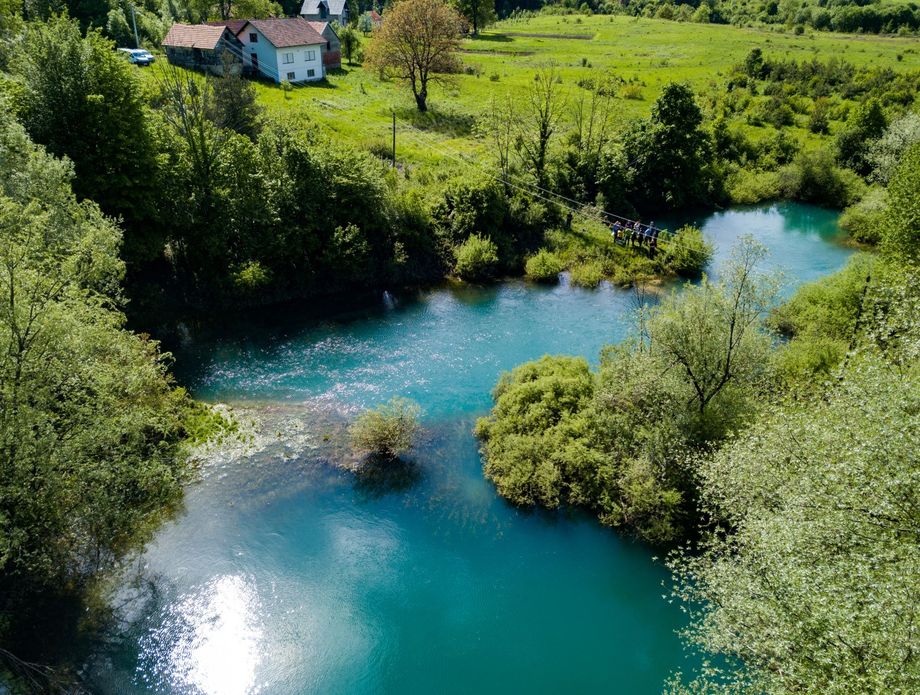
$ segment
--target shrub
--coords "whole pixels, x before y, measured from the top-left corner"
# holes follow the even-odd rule
[[[496,245],[489,238],[476,234],[472,234],[461,244],[455,248],[455,265],[454,270],[457,276],[465,280],[472,281],[488,279],[494,275],[499,259]]]
[[[781,175],[781,193],[788,198],[838,208],[843,208],[859,197],[865,187],[857,175],[853,172],[837,166],[831,153],[824,149],[800,152],[793,163],[783,168]]]
[[[499,494],[517,505],[540,505],[553,509],[566,500],[566,493],[576,486],[565,478],[590,477],[590,471],[599,464],[590,453],[590,445],[577,435],[585,429],[583,412],[593,397],[595,380],[584,357],[545,356],[539,360],[523,364],[502,375],[493,392],[495,405],[490,416],[477,421],[476,435],[481,440],[485,463],[485,476],[495,483]]]
[[[358,417],[350,428],[350,436],[353,449],[358,453],[371,455],[390,460],[394,460],[411,449],[419,429],[420,406],[410,400],[398,397],[373,409],[367,410]]]
[[[804,388],[814,388],[815,383],[823,378],[827,378],[840,363],[846,354],[848,346],[847,341],[819,336],[810,336],[806,338],[795,338],[780,348],[774,356],[773,364],[777,377],[788,387],[799,385]]]
[[[920,258],[920,143],[915,143],[904,155],[888,186],[889,211],[886,216],[885,243],[886,249],[893,254],[905,257],[915,262]]]
[[[765,122],[773,126],[778,129],[794,124],[794,115],[792,110],[786,102],[775,96],[757,104],[751,115],[751,120],[754,125],[758,125]]]
[[[802,286],[792,298],[772,313],[770,322],[774,328],[791,337],[815,336],[843,340],[848,343],[852,337],[865,288],[866,277],[872,272],[874,257],[868,254],[859,254],[854,256],[842,270],[832,275]]]
[[[753,204],[778,198],[781,192],[780,177],[777,172],[771,171],[741,169],[729,176],[726,182],[729,196],[732,202],[736,204]]]
[[[555,282],[563,268],[563,264],[560,258],[554,253],[545,249],[541,249],[535,254],[527,259],[525,266],[526,275],[529,279],[540,282]]]
[[[637,84],[626,84],[621,88],[620,95],[623,99],[636,100],[643,100],[643,95],[641,86]]]
[[[887,199],[886,190],[879,188],[871,188],[861,200],[847,208],[840,217],[839,224],[842,229],[847,232],[850,238],[858,242],[868,244],[876,244],[881,240],[882,230],[887,209]]]
[[[829,131],[829,116],[830,106],[829,101],[825,98],[820,98],[815,101],[809,120],[808,127],[810,132],[817,134],[827,134]]]
[[[250,261],[240,266],[232,275],[234,287],[238,290],[244,292],[254,292],[263,288],[271,282],[271,271],[257,261]]]
[[[690,225],[679,228],[673,238],[669,238],[662,243],[663,249],[662,261],[668,269],[678,275],[686,277],[692,277],[700,275],[708,264],[713,252],[712,246],[705,240],[700,229]]]
[[[578,264],[571,270],[570,281],[571,285],[589,288],[596,288],[605,277],[603,265],[598,260],[590,260]]]

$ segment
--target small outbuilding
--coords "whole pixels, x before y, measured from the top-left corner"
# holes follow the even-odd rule
[[[216,75],[222,75],[226,64],[232,70],[240,71],[242,64],[242,42],[224,25],[197,25],[173,24],[162,43],[169,63],[186,68],[201,70]]]
[[[308,23],[327,43],[322,47],[321,52],[323,66],[327,70],[341,68],[341,44],[338,36],[334,29],[333,24],[329,22],[324,22],[308,21]]]

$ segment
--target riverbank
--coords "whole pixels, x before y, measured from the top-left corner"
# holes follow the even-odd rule
[[[504,502],[484,476],[472,425],[491,405],[489,392],[500,372],[546,353],[576,353],[595,361],[603,345],[620,341],[632,330],[638,294],[606,283],[591,291],[563,283],[548,287],[518,280],[491,286],[444,287],[387,297],[333,316],[307,318],[287,310],[216,322],[221,329],[189,334],[176,354],[175,375],[200,400],[233,403],[242,415],[262,418],[258,446],[213,455],[186,494],[184,514],[164,527],[139,562],[141,581],[124,583],[116,605],[129,598],[120,628],[99,643],[84,672],[99,693],[183,692],[232,693],[258,687],[271,695],[333,689],[353,693],[414,690],[503,692],[524,687],[538,693],[567,688],[598,691],[613,681],[634,692],[657,691],[667,674],[688,664],[676,634],[684,615],[659,597],[668,575],[649,548],[601,527],[587,515],[568,509],[553,513],[520,511]],[[751,230],[775,250],[768,263],[788,264],[791,288],[843,264],[850,251],[832,241],[835,214],[818,208],[770,206],[709,217],[700,224],[714,245],[713,276],[736,237]],[[340,464],[348,457],[339,439],[353,414],[396,395],[411,397],[423,406],[424,441],[397,476],[360,478]]]

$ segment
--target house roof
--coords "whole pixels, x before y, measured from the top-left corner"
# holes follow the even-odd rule
[[[224,26],[173,24],[163,41],[161,45],[212,50],[215,49],[226,29]]]
[[[315,15],[319,14],[319,6],[320,2],[325,2],[329,10],[329,14],[335,16],[343,14],[346,4],[346,0],[305,0],[300,11],[300,15]]]
[[[381,16],[376,10],[372,9],[368,12],[372,20],[376,22],[382,21],[382,17]]]
[[[329,22],[311,21],[307,19],[307,22],[315,31],[321,35],[323,35],[327,28],[335,34],[334,28],[332,28]]]
[[[216,26],[226,26],[234,36],[238,35],[246,24],[248,20],[242,19],[234,19],[236,20],[212,21],[206,22],[205,24]]]
[[[260,20],[249,20],[245,26],[253,26],[273,45],[277,48],[293,46],[324,44],[325,41],[309,22],[300,17],[292,18],[276,18]]]

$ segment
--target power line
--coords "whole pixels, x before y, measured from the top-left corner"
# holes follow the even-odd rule
[[[641,222],[633,219],[603,210],[598,210],[599,214],[612,220],[624,222],[634,225],[638,222],[643,227],[652,229],[670,236],[674,236],[670,231],[656,227],[653,225],[642,225]],[[542,187],[535,183],[526,182],[524,185],[530,186],[542,192],[578,206],[583,206],[581,202],[554,191]],[[415,132],[421,133],[425,132],[417,128],[407,121],[400,119]],[[489,175],[485,168],[476,164],[468,160],[464,160],[464,162],[480,169]],[[462,153],[453,150],[452,152],[458,157],[463,157]],[[506,183],[511,184],[507,181],[503,179],[499,179]],[[518,182],[523,179],[517,178]],[[443,146],[445,150],[447,146]]]
[[[625,223],[623,229],[624,239],[629,240],[627,235],[635,235],[648,240],[655,237],[648,233],[650,229],[658,232],[662,241],[667,241],[668,246],[679,248],[694,252],[699,250],[677,242],[675,233],[652,225],[644,225],[639,221],[600,209],[596,209],[596,214],[592,215],[585,210],[583,204],[576,200],[542,187],[535,183],[522,181],[523,185],[508,180],[465,158],[461,152],[448,149],[445,144],[422,140],[422,136],[427,134],[404,119],[398,118],[408,129],[402,132],[415,137],[416,144],[433,149],[455,162],[475,167],[494,180],[530,196],[561,207],[575,215],[579,215],[588,220],[604,223],[604,220]],[[245,66],[245,58],[241,49],[224,42],[225,49],[240,59]],[[272,66],[264,66],[260,64],[258,69],[269,73],[280,79],[280,73]],[[397,118],[393,110],[393,118]]]
[[[669,247],[681,248],[694,253],[700,250],[677,241],[676,234],[669,231],[648,225],[643,225],[639,222],[601,210],[596,215],[592,215],[582,208],[574,208],[566,202],[559,202],[537,192],[496,175],[468,160],[463,158],[460,154],[430,142],[426,142],[416,136],[415,143],[435,150],[444,156],[458,163],[476,167],[492,179],[503,183],[528,195],[559,206],[592,221],[604,222],[598,217],[605,216],[616,221],[624,221],[628,223],[624,228],[624,232],[635,234],[634,225],[639,224],[640,228],[639,235],[647,240],[651,235],[647,234],[647,229],[653,229],[669,237],[666,241]],[[531,185],[539,191],[544,191],[561,199],[579,204],[571,199],[538,186]],[[402,133],[411,137],[419,133],[423,132],[413,126],[409,125],[410,130]]]

